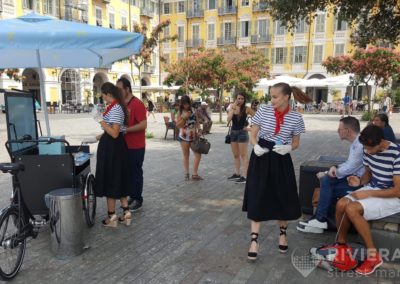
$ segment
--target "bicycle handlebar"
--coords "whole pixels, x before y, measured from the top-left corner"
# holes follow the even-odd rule
[[[70,145],[69,142],[64,139],[58,139],[49,137],[47,138],[37,139],[33,139],[25,138],[19,139],[9,140],[5,142],[5,146],[8,152],[11,159],[12,159],[12,153],[10,147],[11,144],[17,144],[28,143],[45,143],[47,144],[58,143],[58,142],[66,144],[69,148]]]

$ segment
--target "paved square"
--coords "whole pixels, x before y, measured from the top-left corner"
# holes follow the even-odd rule
[[[161,114],[156,114],[157,122],[149,119],[149,131],[154,133],[155,139],[148,139],[144,167],[145,179],[143,208],[133,215],[132,227],[119,226],[115,229],[103,228],[100,223],[106,213],[104,199],[99,199],[96,225],[85,233],[86,243],[91,247],[79,256],[66,261],[54,258],[50,250],[50,233],[46,228],[37,239],[29,242],[24,263],[14,283],[289,283],[348,283],[356,281],[362,283],[398,283],[399,275],[393,275],[393,270],[399,267],[386,264],[380,273],[367,277],[357,276],[353,273],[334,275],[316,268],[305,278],[292,264],[291,255],[320,244],[334,242],[334,233],[319,235],[308,235],[297,232],[293,223],[288,226],[289,250],[288,255],[281,255],[277,250],[278,229],[274,222],[267,222],[263,224],[260,236],[260,257],[254,264],[247,261],[247,251],[249,244],[249,223],[241,209],[244,186],[225,181],[233,172],[233,164],[230,146],[223,144],[227,129],[224,125],[214,124],[209,139],[212,145],[210,153],[202,157],[199,174],[206,179],[200,182],[184,181],[181,151],[178,142],[172,140],[172,133],[164,140],[165,127]],[[337,128],[340,115],[313,115],[305,114],[307,133],[302,136],[300,149],[292,153],[297,177],[300,164],[304,161],[314,159],[321,155],[331,155],[346,156],[349,143],[338,141]],[[86,114],[59,114],[50,116],[52,135],[65,135],[72,145],[99,132],[97,124]],[[10,177],[0,174],[0,208],[8,204]],[[4,114],[0,114],[0,139],[3,144],[6,139]],[[398,136],[400,128],[400,114],[394,114],[391,123]],[[0,151],[0,161],[10,161],[2,145]],[[92,152],[96,151],[96,145],[92,145]],[[91,169],[95,168],[94,156]],[[217,114],[212,118],[217,121]]]

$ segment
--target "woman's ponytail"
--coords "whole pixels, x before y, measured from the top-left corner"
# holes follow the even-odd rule
[[[292,86],[291,88],[293,95],[294,99],[299,102],[305,104],[312,102],[312,99],[308,96],[300,89],[297,87]]]

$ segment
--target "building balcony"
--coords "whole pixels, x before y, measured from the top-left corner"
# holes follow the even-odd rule
[[[149,17],[149,18],[153,18],[154,12],[151,8],[146,7],[142,7],[140,10],[140,16]]]
[[[189,18],[200,18],[204,17],[204,10],[200,9],[195,9],[197,10],[191,9],[193,10],[187,10],[186,13],[186,17]]]
[[[255,12],[262,12],[268,10],[270,7],[269,3],[265,2],[262,2],[254,4],[252,9],[254,13]]]
[[[155,71],[155,66],[145,65],[144,64],[142,72],[144,73],[148,73],[153,74]]]
[[[190,39],[186,41],[186,47],[189,48],[197,48],[203,46],[203,41],[204,43],[203,39]]]
[[[218,15],[220,16],[232,14],[236,14],[237,12],[237,7],[235,6],[225,6],[223,7],[219,7],[218,10]]]
[[[236,45],[236,37],[225,38],[223,37],[219,37],[217,40],[217,44],[218,46],[227,45]]]
[[[270,43],[271,43],[271,35],[267,34],[269,35],[260,35],[256,34],[258,35],[252,35],[251,38],[251,43],[253,44]]]

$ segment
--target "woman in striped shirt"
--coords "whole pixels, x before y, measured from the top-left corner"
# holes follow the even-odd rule
[[[256,260],[258,249],[258,237],[261,221],[277,220],[280,229],[279,244],[279,251],[284,254],[288,249],[286,235],[287,221],[298,219],[301,215],[294,169],[291,157],[289,153],[300,145],[300,134],[305,132],[304,121],[300,114],[290,109],[290,97],[292,92],[296,101],[303,103],[312,102],[299,88],[291,87],[285,83],[277,83],[271,89],[271,105],[263,106],[255,115],[252,120],[252,127],[250,140],[254,147],[249,164],[243,204],[243,211],[247,211],[247,215],[251,222],[251,245],[247,256],[251,260]]]
[[[103,99],[108,105],[102,116],[100,124],[104,132],[102,135],[98,136],[99,142],[97,153],[96,174],[96,181],[95,192],[97,197],[101,197],[105,196],[107,200],[108,217],[103,221],[103,225],[107,227],[116,227],[119,221],[129,226],[131,222],[131,214],[128,207],[128,202],[127,198],[128,194],[130,176],[128,162],[128,150],[123,135],[123,130],[128,120],[128,112],[120,89],[111,83],[107,82],[102,85],[101,90]],[[116,199],[120,199],[121,205],[124,212],[122,216],[118,218],[115,212]]]

